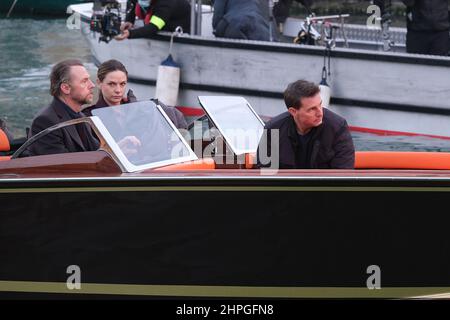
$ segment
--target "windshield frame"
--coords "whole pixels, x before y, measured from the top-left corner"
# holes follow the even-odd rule
[[[93,124],[100,133],[105,143],[101,145],[100,149],[106,151],[113,157],[116,162],[118,162],[125,172],[131,173],[155,168],[189,161],[198,160],[198,158],[188,143],[181,134],[164,111],[161,106],[151,101],[147,102],[153,103],[157,109],[175,133],[188,152],[187,156],[171,159],[153,162],[149,162],[141,165],[136,165],[130,162],[104,124],[98,116],[93,116],[89,117],[92,121]]]
[[[198,96],[199,103],[212,123],[218,130],[224,139],[226,144],[234,154],[238,156],[244,154],[253,153],[257,153],[257,145],[254,149],[246,148],[241,148],[234,144],[233,136],[230,135],[228,130],[244,130],[247,128],[225,128],[222,124],[221,120],[217,118],[215,112],[217,111],[210,108],[211,104],[211,99],[215,100],[226,99],[234,103],[228,105],[245,105],[248,113],[252,115],[255,121],[261,125],[260,132],[255,133],[259,135],[258,142],[261,138],[265,125],[264,121],[262,120],[246,99],[240,96]],[[239,117],[239,114],[234,115]]]

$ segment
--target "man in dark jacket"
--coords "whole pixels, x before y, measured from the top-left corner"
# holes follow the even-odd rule
[[[183,27],[183,32],[188,33],[190,32],[191,7],[187,0],[128,0],[127,5],[127,12],[126,21],[121,27],[122,33],[114,38],[119,40],[150,37],[160,31],[168,31],[173,32],[179,26]],[[136,16],[144,21],[144,26],[139,28],[133,29],[132,28],[135,22]]]
[[[267,0],[214,0],[214,6],[213,27],[215,36],[220,37],[240,39],[270,41],[270,33],[269,4]],[[277,39],[277,35],[273,33],[273,39]],[[274,25],[272,32],[277,31]]]
[[[83,105],[92,102],[94,85],[88,73],[82,63],[77,60],[65,60],[55,65],[52,70],[50,77],[51,84],[50,89],[50,93],[54,98],[49,106],[41,110],[32,123],[30,132],[32,136],[56,124],[70,120],[84,117],[81,111]],[[29,147],[24,155],[38,155],[55,154],[71,152],[92,151],[97,150],[99,146],[99,141],[93,136],[89,126],[83,123],[76,125],[68,126],[54,131],[40,138]]]
[[[284,98],[288,111],[270,120],[265,127],[265,132],[261,139],[257,153],[258,167],[266,167],[284,169],[354,169],[355,152],[353,143],[346,120],[333,112],[322,107],[319,87],[313,83],[302,80],[299,80],[288,85],[284,93]],[[279,163],[273,163],[277,150]]]
[[[436,55],[448,55],[449,47],[449,29],[450,27],[448,9],[448,0],[402,0],[407,7],[407,38],[406,40],[407,52],[412,53],[416,53]]]
[[[408,53],[413,53],[437,55],[448,55],[449,47],[449,28],[450,30],[448,0],[401,0],[407,7],[406,22],[407,20],[407,27],[406,48]],[[379,6],[384,14],[385,6],[385,0],[374,0],[374,4]]]

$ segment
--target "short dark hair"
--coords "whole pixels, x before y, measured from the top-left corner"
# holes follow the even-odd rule
[[[121,71],[125,73],[128,80],[128,74],[127,70],[123,64],[120,61],[113,59],[110,60],[106,61],[99,66],[97,73],[97,78],[101,81],[103,81],[107,75],[108,74],[115,71]]]
[[[292,108],[299,109],[301,106],[301,98],[307,98],[315,96],[320,90],[319,86],[312,82],[307,81],[303,80],[298,80],[294,82],[289,84],[284,92],[284,100],[287,108],[294,107]]]
[[[53,67],[50,76],[50,94],[54,97],[60,96],[61,92],[60,87],[62,83],[70,81],[70,68],[73,66],[83,66],[83,64],[80,60],[74,59],[69,59],[60,62]]]

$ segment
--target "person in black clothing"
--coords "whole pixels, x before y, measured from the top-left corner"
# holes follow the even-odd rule
[[[41,110],[32,122],[30,134],[33,136],[46,129],[56,124],[70,120],[84,117],[81,111],[83,105],[92,102],[94,85],[87,71],[83,65],[79,60],[65,60],[55,65],[52,70],[50,77],[50,92],[54,99],[49,106]],[[24,152],[23,156],[31,156],[72,152],[91,151],[97,150],[99,146],[99,142],[93,135],[89,126],[83,123],[76,125],[68,126],[54,131],[38,139]]]
[[[191,6],[187,0],[128,0],[127,5],[127,12],[126,21],[121,27],[122,33],[114,38],[119,40],[150,37],[154,35],[159,31],[175,31],[176,27],[181,26],[184,33],[189,33],[190,27]],[[139,28],[133,29],[136,17],[140,19],[144,20],[144,26]]]
[[[125,97],[125,95],[128,79],[128,73],[124,65],[117,60],[111,59],[101,64],[98,69],[97,74],[97,85],[99,89],[99,96],[97,102],[93,105],[86,108],[81,111],[87,116],[92,116],[94,110],[112,106],[119,106],[119,105],[138,101],[130,89]],[[125,135],[118,137],[114,137],[122,151],[126,154],[136,153],[136,150],[141,146],[141,142],[136,136],[130,135]],[[101,120],[107,125],[107,129],[116,128],[111,134],[122,134],[127,132],[127,128],[122,127],[121,117],[123,117],[119,108],[106,119],[101,117]]]
[[[407,13],[406,15],[407,25],[406,48],[408,53],[414,53],[436,55],[448,55],[449,49],[449,28],[450,30],[448,0],[401,0],[407,7]],[[378,5],[384,14],[385,0],[374,0],[374,4]]]
[[[436,55],[448,55],[449,49],[449,30],[450,26],[448,8],[448,0],[402,0],[407,7],[407,38],[406,40],[407,52],[412,53],[416,53]]]
[[[260,140],[257,155],[257,166],[284,169],[354,169],[355,153],[353,142],[346,120],[328,109],[322,107],[319,87],[315,83],[299,80],[288,85],[284,93],[284,98],[288,111],[279,115],[268,122],[265,127],[265,133]],[[273,163],[273,159],[278,155],[278,163]],[[276,139],[278,132],[278,142]]]

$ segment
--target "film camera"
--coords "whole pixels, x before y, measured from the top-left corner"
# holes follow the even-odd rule
[[[94,0],[93,14],[90,23],[90,27],[91,31],[97,32],[101,34],[99,41],[103,41],[107,43],[113,38],[121,33],[120,29],[121,23],[121,18],[120,11],[121,7],[120,3],[116,0]]]

